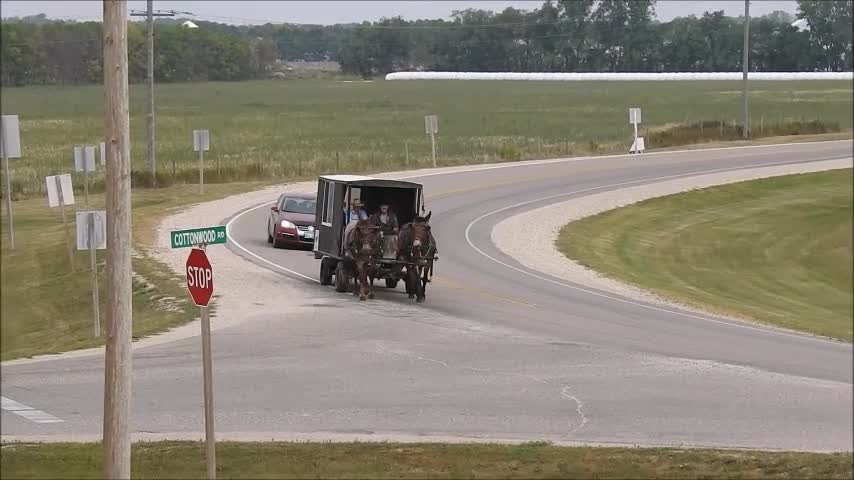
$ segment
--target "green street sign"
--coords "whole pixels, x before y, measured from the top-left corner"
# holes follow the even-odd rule
[[[226,243],[226,226],[214,226],[212,227],[175,231],[170,232],[171,244],[171,248],[181,248],[192,247],[203,244],[207,245],[220,244]]]

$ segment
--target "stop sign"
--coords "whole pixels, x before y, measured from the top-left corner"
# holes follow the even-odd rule
[[[213,293],[213,279],[212,268],[203,249],[193,248],[188,257],[186,264],[186,269],[187,287],[194,301],[197,306],[207,306]]]

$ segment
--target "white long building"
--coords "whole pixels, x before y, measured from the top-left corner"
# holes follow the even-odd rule
[[[501,80],[524,81],[726,81],[743,80],[743,72],[701,72],[697,73],[687,72],[639,73],[525,73],[503,72],[394,72],[386,75],[385,80]],[[819,80],[854,80],[854,72],[750,72],[748,78],[752,80],[773,81]]]

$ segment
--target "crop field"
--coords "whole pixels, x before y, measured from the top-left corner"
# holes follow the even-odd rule
[[[646,135],[648,148],[740,138],[741,90],[739,82],[584,82],[575,83],[447,81],[359,82],[325,81],[265,81],[233,83],[162,84],[156,87],[158,185],[197,182],[199,157],[192,151],[192,129],[210,129],[212,149],[205,154],[206,183],[307,177],[326,172],[365,172],[404,167],[409,166],[426,165],[430,162],[430,139],[424,132],[424,114],[435,113],[439,115],[438,164],[448,165],[627,151],[632,139],[627,110],[631,106],[643,107],[641,134]],[[76,144],[97,144],[103,132],[101,86],[7,88],[2,90],[2,112],[20,115],[24,158],[11,161],[13,198],[43,195],[45,175],[71,171],[71,147]],[[796,81],[788,82],[751,82],[752,127],[755,137],[848,130],[852,127],[852,87],[846,81]],[[145,142],[145,86],[135,84],[131,89],[131,133],[135,186],[150,185],[152,181],[144,172]],[[103,189],[102,172],[91,178],[94,192]],[[81,188],[82,178],[76,177],[76,188]]]

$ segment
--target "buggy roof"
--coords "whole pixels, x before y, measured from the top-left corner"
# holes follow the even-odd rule
[[[377,187],[406,188],[411,189],[422,188],[422,185],[414,182],[409,182],[400,180],[386,179],[355,175],[326,175],[319,177],[320,179],[338,183],[345,184],[356,187]]]

